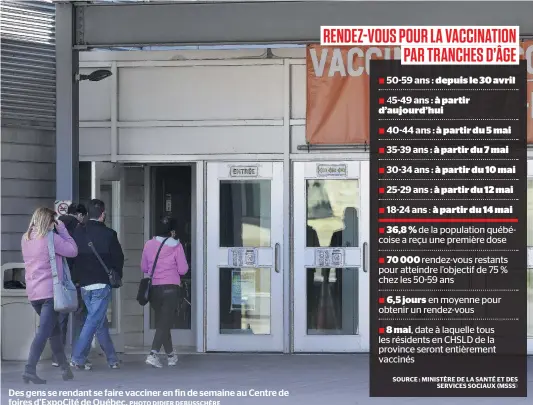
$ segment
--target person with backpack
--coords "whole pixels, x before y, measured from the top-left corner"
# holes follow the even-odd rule
[[[155,312],[156,329],[150,354],[146,358],[146,364],[160,369],[162,365],[159,356],[159,352],[162,346],[166,354],[168,366],[175,366],[179,359],[173,347],[171,332],[175,314],[179,304],[181,277],[187,273],[189,268],[182,244],[176,237],[176,220],[168,216],[163,218],[162,223],[164,227],[164,231],[160,236],[156,236],[145,243],[141,261],[141,268],[144,273],[152,276],[152,284],[149,295],[149,301]]]
[[[81,288],[81,295],[87,309],[87,316],[79,337],[73,348],[70,366],[76,369],[87,369],[87,359],[92,341],[96,336],[105,354],[109,367],[113,369],[119,369],[119,362],[109,331],[107,312],[112,296],[112,287],[117,288],[120,284],[124,263],[124,255],[116,232],[105,225],[106,212],[104,202],[94,198],[88,205],[88,222],[83,226],[78,226],[74,231],[73,237],[78,247],[78,255],[74,261],[73,272],[73,279],[77,281]]]

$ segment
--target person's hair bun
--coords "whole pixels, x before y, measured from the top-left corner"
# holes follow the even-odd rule
[[[164,232],[169,235],[172,231],[176,231],[177,223],[175,219],[173,217],[169,216],[164,216],[161,220],[161,222],[164,226]]]

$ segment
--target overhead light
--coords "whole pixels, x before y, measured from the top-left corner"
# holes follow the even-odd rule
[[[87,80],[96,82],[105,79],[113,74],[110,70],[101,69],[93,72],[87,75],[81,74],[78,75],[78,80],[80,81]]]

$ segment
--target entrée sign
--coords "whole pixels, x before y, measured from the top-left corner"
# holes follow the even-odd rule
[[[258,166],[231,166],[230,169],[230,176],[233,177],[257,177],[258,175]]]

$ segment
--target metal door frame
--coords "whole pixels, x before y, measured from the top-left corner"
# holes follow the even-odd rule
[[[144,164],[144,240],[146,241],[151,238],[152,220],[152,211],[155,188],[153,182],[156,178],[152,167],[159,166],[190,166],[192,170],[191,220],[192,238],[194,245],[189,265],[190,269],[194,269],[191,278],[192,284],[192,293],[191,330],[172,330],[172,337],[174,346],[183,347],[194,347],[197,352],[204,352],[204,318],[203,314],[204,310],[204,227],[204,166],[202,161],[197,162],[175,162],[158,165],[152,164]],[[150,328],[150,308],[147,304],[143,309],[143,346],[151,346],[155,330]]]
[[[294,352],[369,352],[369,298],[370,279],[368,270],[363,272],[364,268],[368,269],[369,251],[368,245],[369,237],[369,214],[370,210],[369,189],[370,176],[368,159],[356,160],[347,157],[343,159],[328,160],[314,159],[292,160],[293,175],[292,179],[293,205],[292,209],[293,225],[293,283],[293,344]],[[307,317],[306,302],[306,295],[305,278],[298,274],[299,268],[303,266],[303,254],[305,250],[305,234],[302,227],[306,225],[306,215],[296,211],[305,209],[307,196],[299,189],[305,186],[305,180],[313,178],[329,178],[323,177],[306,175],[306,165],[314,166],[319,164],[330,165],[348,164],[348,170],[346,179],[359,179],[360,210],[359,233],[360,242],[361,262],[359,269],[359,335],[308,335],[306,324]],[[355,175],[349,172],[355,168]]]
[[[234,161],[219,161],[217,162],[208,162],[206,171],[207,175],[206,223],[210,231],[206,235],[206,265],[207,271],[206,314],[207,318],[206,329],[206,351],[230,351],[245,352],[250,351],[283,352],[285,335],[284,320],[284,256],[285,252],[284,239],[284,232],[289,232],[284,220],[283,195],[285,188],[283,182],[283,162],[273,161],[260,162]],[[219,332],[220,319],[219,304],[219,265],[228,248],[219,248],[219,205],[220,197],[219,188],[221,180],[249,180],[262,178],[271,180],[271,241],[269,251],[272,256],[272,266],[266,268],[271,269],[270,288],[270,311],[271,317],[270,334],[261,335],[223,334]],[[258,166],[258,176],[252,178],[244,176],[230,176],[231,166]],[[279,244],[278,252],[281,256],[278,261],[278,274],[275,270],[275,244]],[[265,174],[261,177],[261,171]]]

